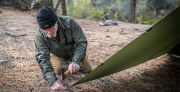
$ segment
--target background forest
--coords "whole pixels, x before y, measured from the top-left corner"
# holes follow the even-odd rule
[[[22,10],[29,10],[32,6],[36,8],[40,7],[44,5],[48,5],[57,10],[57,14],[60,15],[67,15],[76,18],[80,18],[92,20],[107,20],[109,19],[117,21],[131,22],[135,23],[152,24],[156,23],[157,21],[161,19],[161,17],[167,14],[178,6],[180,5],[180,0],[1,0],[0,4],[5,5],[14,5]]]

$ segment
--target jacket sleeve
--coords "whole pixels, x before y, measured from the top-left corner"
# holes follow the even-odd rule
[[[54,72],[52,65],[50,61],[50,52],[46,43],[48,43],[43,39],[42,35],[39,34],[41,33],[36,32],[35,39],[35,57],[38,63],[43,74],[44,79],[47,80],[48,84],[51,86],[57,79],[57,78]]]
[[[73,39],[75,43],[75,48],[74,55],[72,61],[78,63],[76,64],[80,64],[81,61],[85,58],[87,46],[87,40],[81,28],[77,22],[75,20],[71,19],[70,21],[72,33]]]

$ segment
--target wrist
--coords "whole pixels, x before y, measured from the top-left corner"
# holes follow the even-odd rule
[[[73,62],[79,65],[80,65],[80,62],[75,59],[72,59],[71,63],[72,62]]]

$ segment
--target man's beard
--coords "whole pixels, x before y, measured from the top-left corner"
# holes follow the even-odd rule
[[[48,38],[51,38],[56,37],[58,28],[58,25],[56,23],[55,28],[55,29],[53,33],[51,34],[49,34],[47,33]]]
[[[53,37],[56,37],[57,33],[57,29],[55,29],[55,31],[53,35]]]

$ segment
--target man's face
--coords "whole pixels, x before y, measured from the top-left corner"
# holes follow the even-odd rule
[[[57,21],[51,28],[45,29],[44,30],[47,34],[47,35],[49,38],[56,37],[57,33],[58,26]]]

